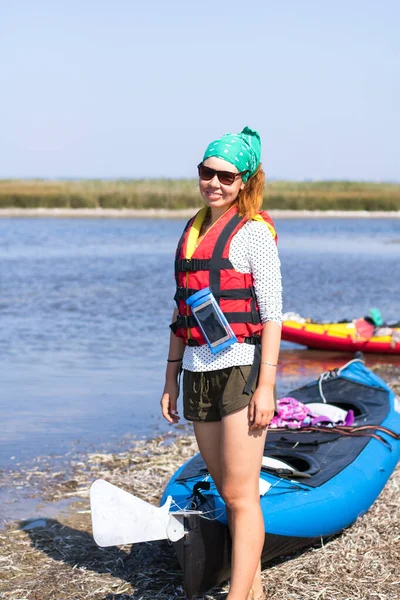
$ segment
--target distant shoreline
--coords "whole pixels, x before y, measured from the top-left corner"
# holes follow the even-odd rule
[[[198,209],[194,208],[186,209],[116,209],[90,208],[79,208],[75,209],[67,208],[36,208],[32,209],[24,208],[7,208],[5,209],[0,209],[0,218],[39,218],[43,217],[58,218],[108,218],[181,219],[188,218],[195,214]],[[381,219],[396,218],[400,218],[400,211],[376,211],[354,210],[345,211],[335,210],[288,210],[272,209],[268,211],[272,218],[280,219],[289,218],[307,219],[310,218],[377,218]]]
[[[85,215],[89,216],[146,218],[151,217],[169,218],[171,209],[174,218],[184,218],[202,204],[196,179],[174,180],[170,179],[148,180],[0,180],[0,210],[14,210],[33,211],[40,209],[53,211],[60,210],[72,210],[72,213],[46,213],[46,215],[67,216]],[[304,209],[306,217],[314,215],[313,211],[322,211],[314,216],[331,216],[329,211],[333,211],[333,215],[343,212],[348,216],[347,211],[360,211],[381,213],[400,211],[400,184],[378,183],[350,181],[326,181],[312,182],[268,181],[263,192],[263,204],[269,210],[296,212],[281,214],[299,217]],[[74,212],[78,210],[94,210],[95,214]],[[24,217],[32,214],[24,212]],[[35,216],[41,213],[31,213]]]

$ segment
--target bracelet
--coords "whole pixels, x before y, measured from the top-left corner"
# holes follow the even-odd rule
[[[167,362],[170,363],[180,362],[184,359],[181,358],[179,359],[167,359]]]
[[[273,367],[277,367],[279,365],[275,364],[269,362],[263,361],[262,360],[260,364],[265,364]]]

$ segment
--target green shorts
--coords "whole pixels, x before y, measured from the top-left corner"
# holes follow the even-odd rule
[[[186,420],[193,421],[214,422],[239,409],[248,406],[257,385],[253,386],[249,395],[243,393],[252,365],[245,366],[235,366],[213,371],[195,372],[184,370],[183,377],[183,398],[184,416]],[[276,408],[276,398],[274,390],[275,406]]]

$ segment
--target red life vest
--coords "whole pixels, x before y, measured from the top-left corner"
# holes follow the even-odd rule
[[[202,208],[187,224],[178,244],[175,259],[175,276],[177,287],[175,298],[179,311],[177,320],[171,327],[175,334],[184,340],[186,344],[194,346],[206,344],[206,341],[191,311],[185,301],[192,294],[206,287],[210,287],[239,342],[256,343],[263,329],[254,290],[252,274],[237,272],[229,260],[229,250],[232,239],[239,229],[248,221],[248,217],[240,217],[235,204],[217,220],[197,246],[196,243],[207,212],[207,207]],[[277,243],[277,236],[273,222],[265,211],[260,211],[254,219],[266,222]]]

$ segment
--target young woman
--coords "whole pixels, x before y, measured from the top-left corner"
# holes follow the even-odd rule
[[[272,221],[261,208],[265,176],[260,163],[261,143],[258,133],[246,127],[240,134],[227,134],[209,145],[199,166],[199,189],[205,205],[187,225],[179,242],[175,260],[176,296],[177,307],[173,313],[165,386],[161,401],[162,414],[172,424],[180,420],[177,410],[178,380],[181,365],[184,369],[183,384],[184,417],[193,422],[196,439],[202,456],[218,490],[225,501],[232,540],[231,582],[228,600],[258,600],[264,598],[261,577],[260,557],[264,540],[264,526],[259,497],[259,477],[267,429],[275,410],[274,389],[280,342],[282,309],[280,265],[276,245],[277,236]],[[237,339],[235,343],[214,354],[209,347],[186,302],[187,297],[209,286]]]

